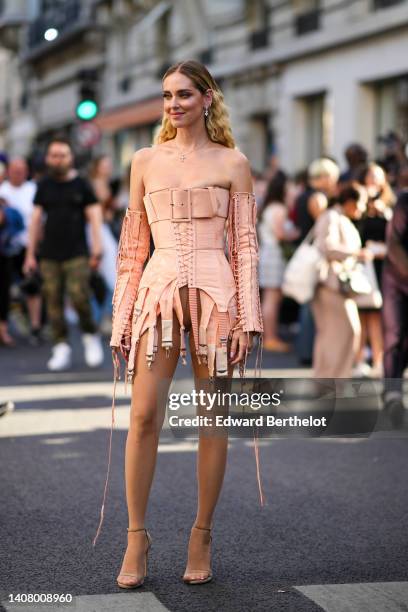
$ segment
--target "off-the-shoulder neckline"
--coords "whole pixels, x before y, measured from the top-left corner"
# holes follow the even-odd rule
[[[183,191],[190,190],[214,188],[229,192],[236,194],[248,194],[252,196],[253,192],[236,191],[232,191],[228,188],[215,185],[210,185],[206,186],[186,187],[174,187],[176,188],[171,187],[163,188],[151,191],[145,193],[145,196],[154,194],[162,191],[177,190]]]
[[[227,191],[231,191],[227,188],[218,186],[219,185],[209,185],[211,186],[207,186],[185,187],[171,187],[163,188],[151,191],[146,193],[145,195],[150,195],[161,191],[178,190],[182,191],[186,190],[201,189],[208,189],[209,187],[214,188],[221,189]]]

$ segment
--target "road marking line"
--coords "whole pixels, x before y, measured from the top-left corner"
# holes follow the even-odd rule
[[[51,609],[58,610],[58,612],[89,612],[94,609],[100,612],[167,612],[169,609],[162,604],[152,592],[133,592],[132,594],[124,593],[96,595],[88,595],[74,596],[71,604],[59,604],[54,608],[50,608],[50,604],[36,604],[32,603],[28,604],[24,608],[22,603],[1,602],[7,612],[16,612],[25,610],[28,612],[50,612]]]
[[[364,610],[371,612],[406,612],[407,608],[408,594],[408,582],[379,582],[375,583],[328,584],[322,585],[295,586],[294,588],[323,608],[327,612],[361,612]]]

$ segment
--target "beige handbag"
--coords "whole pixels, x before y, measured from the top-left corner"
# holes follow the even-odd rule
[[[353,298],[359,308],[365,308],[380,309],[383,304],[382,295],[378,285],[377,277],[375,271],[374,265],[372,261],[368,261],[363,264],[364,273],[370,285],[371,289],[369,293],[360,294],[356,294]]]
[[[353,297],[356,295],[369,295],[372,291],[372,285],[368,277],[363,263],[358,262],[353,265],[353,267],[347,267],[345,264],[338,274],[338,277],[340,293],[347,296]]]

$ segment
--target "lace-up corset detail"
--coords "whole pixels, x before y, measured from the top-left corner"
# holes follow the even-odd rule
[[[184,324],[179,289],[183,286],[188,285],[190,310],[195,349],[199,363],[201,358],[208,364],[209,375],[227,376],[227,342],[230,331],[239,326],[245,331],[262,331],[256,266],[258,259],[255,226],[256,207],[252,194],[235,194],[231,197],[229,190],[219,187],[188,188],[169,188],[147,193],[144,198],[145,212],[137,229],[139,236],[145,236],[149,225],[156,250],[137,280],[137,294],[133,304],[130,321],[126,324],[130,341],[128,364],[129,378],[133,377],[136,351],[141,335],[148,328],[146,360],[150,368],[158,349],[157,320],[161,314],[162,347],[169,351],[172,347],[173,310],[180,323],[180,352],[184,362],[185,352]],[[128,211],[123,231],[127,244],[122,244],[119,255],[121,261],[126,260],[127,255],[135,250],[127,224],[135,213]],[[116,334],[115,320],[111,346],[118,346],[124,340]],[[137,246],[147,258],[145,237],[144,243]],[[226,246],[226,223],[228,219],[228,250]],[[115,311],[119,309],[114,295]]]

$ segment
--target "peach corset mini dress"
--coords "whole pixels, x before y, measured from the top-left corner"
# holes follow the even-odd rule
[[[200,188],[165,188],[145,194],[143,211],[127,210],[122,227],[117,260],[117,276],[113,300],[113,319],[111,345],[114,357],[116,385],[119,364],[118,355],[119,349],[127,363],[127,380],[132,381],[134,377],[136,356],[141,336],[148,329],[146,357],[148,367],[153,367],[158,347],[157,325],[161,324],[161,345],[168,353],[172,349],[173,315],[174,311],[180,325],[180,353],[184,364],[186,352],[185,329],[179,289],[187,285],[194,346],[198,361],[208,364],[209,378],[228,376],[227,340],[234,329],[259,333],[258,348],[255,371],[258,363],[259,348],[262,362],[262,343],[263,327],[260,304],[258,277],[258,245],[256,231],[256,202],[253,194],[244,192],[231,193],[228,189],[212,186]],[[108,467],[98,529],[93,542],[94,546],[102,526],[110,467],[114,413],[113,401]],[[257,441],[254,432],[254,443],[259,490],[262,506],[263,498],[260,476]],[[243,363],[239,364],[240,377],[245,376],[247,354]],[[145,266],[149,255],[151,233],[155,248],[152,256]]]
[[[231,331],[239,328],[247,332],[263,332],[257,271],[258,246],[255,228],[256,216],[256,205],[253,193],[231,193],[228,189],[217,187],[187,189],[166,188],[148,193],[144,196],[144,211],[127,210],[123,225],[119,247],[117,279],[113,300],[113,324],[111,348],[120,348],[126,359],[128,379],[132,380],[135,372],[135,358],[141,336],[148,329],[146,360],[149,367],[153,364],[158,348],[157,317],[161,315],[161,345],[168,353],[172,347],[173,310],[180,324],[180,353],[184,364],[186,351],[185,331],[179,289],[187,284],[195,351],[199,362],[208,363],[209,377],[228,376],[227,341]],[[144,266],[150,251],[150,232],[153,238],[155,249],[145,268]],[[226,225],[229,262],[226,256],[225,233]]]

